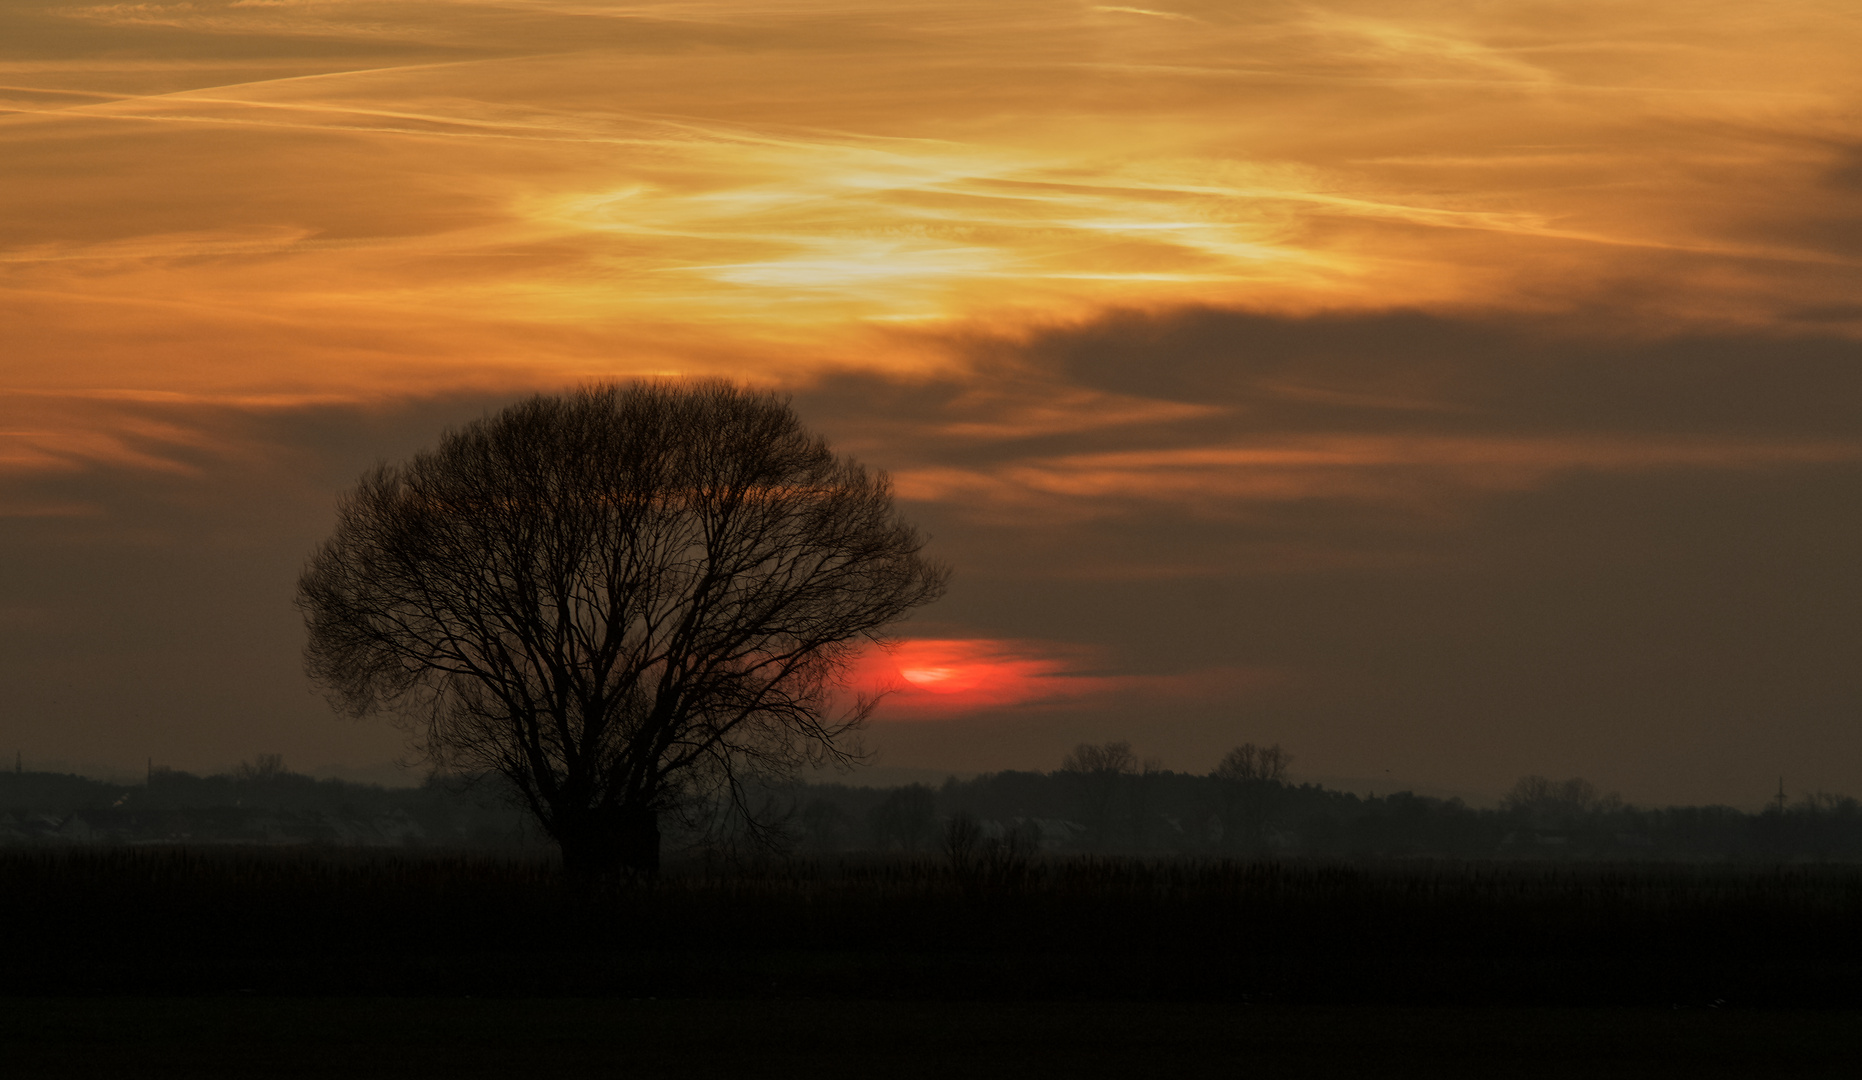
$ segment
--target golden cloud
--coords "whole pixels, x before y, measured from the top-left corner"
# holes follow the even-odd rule
[[[241,0],[97,5],[8,15],[13,50],[0,64],[0,179],[10,196],[0,244],[0,383],[10,391],[391,396],[560,384],[589,376],[692,371],[798,383],[833,370],[956,371],[962,353],[926,343],[969,332],[1007,335],[1090,321],[1106,310],[1213,305],[1286,313],[1397,308],[1567,311],[1604,301],[1633,327],[1773,326],[1815,311],[1824,330],[1854,332],[1862,248],[1855,20],[1827,4],[1557,3],[1526,8],[1438,3],[1088,5],[1064,2],[550,4]],[[4,467],[37,468],[47,457],[15,451]]]

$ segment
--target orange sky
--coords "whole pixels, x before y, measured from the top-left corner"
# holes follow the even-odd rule
[[[318,406],[390,410],[429,400],[487,400],[597,376],[716,372],[804,391],[862,375],[949,388],[950,407],[923,417],[837,414],[825,424],[838,443],[894,471],[908,506],[987,529],[1035,521],[1056,529],[1164,512],[1218,517],[1319,499],[1446,522],[1474,505],[1582,475],[1847,468],[1862,458],[1862,432],[1838,425],[1409,427],[1213,426],[1246,410],[1232,401],[1050,375],[1041,344],[1115,322],[1212,307],[1275,318],[1419,312],[1623,343],[1748,335],[1852,341],[1862,332],[1862,10],[1835,2],[1257,3],[599,3],[295,0],[171,3],[16,3],[0,17],[0,480],[0,514],[78,520],[108,512],[80,480],[98,470],[177,478],[300,460],[264,425]],[[997,674],[945,696],[948,709],[1139,693],[1141,674],[1052,632],[957,623],[924,631],[917,668],[986,667]],[[1296,376],[1271,384],[1276,401],[1317,409],[1371,402],[1386,415],[1473,415],[1432,381]],[[1108,544],[1067,564],[1074,579],[1179,577],[1231,558]],[[1253,658],[1210,656],[1167,676],[1211,702],[1255,684]],[[1370,565],[1382,558],[1263,539],[1277,565]],[[898,714],[934,713],[940,689],[921,679]]]
[[[1840,3],[1185,4],[1162,8],[1072,3],[738,4],[191,2],[24,5],[0,73],[0,186],[8,199],[0,246],[6,388],[17,395],[178,394],[243,400],[426,393],[449,386],[525,386],[587,375],[706,370],[791,381],[836,364],[904,369],[953,362],[939,337],[1081,319],[1102,308],[1209,302],[1283,311],[1416,305],[1554,310],[1632,288],[1626,319],[1754,324],[1853,302],[1858,267],[1818,229],[1831,210],[1824,177],[1855,164],[1858,13]],[[77,417],[23,435],[14,416],[5,462],[44,467],[51,456],[109,452]]]

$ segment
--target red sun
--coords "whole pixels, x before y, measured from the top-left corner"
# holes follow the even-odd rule
[[[986,639],[920,639],[904,641],[888,650],[875,650],[862,660],[855,677],[856,686],[891,690],[884,713],[948,713],[1032,703],[1069,696],[1071,662],[1021,643]]]
[[[1139,698],[1147,701],[1224,699],[1240,691],[1283,681],[1280,674],[1267,669],[1220,667],[1174,673],[1108,674],[1100,649],[1060,642],[989,639],[911,639],[886,649],[872,648],[856,664],[848,685],[861,693],[884,692],[879,714],[881,719],[928,719],[1016,707],[1035,708]]]

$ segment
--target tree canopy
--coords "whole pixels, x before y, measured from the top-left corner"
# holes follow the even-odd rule
[[[339,503],[335,533],[313,554],[299,582],[298,601],[308,624],[307,671],[354,715],[386,713],[407,725],[419,750],[441,768],[502,774],[556,842],[572,875],[657,867],[660,815],[734,809],[754,826],[745,782],[850,755],[846,737],[866,718],[873,700],[840,692],[848,664],[889,625],[942,594],[948,571],[923,556],[924,538],[895,512],[889,479],[835,453],[778,396],[715,381],[592,386],[564,396],[537,396],[445,434],[436,449],[372,470]]]

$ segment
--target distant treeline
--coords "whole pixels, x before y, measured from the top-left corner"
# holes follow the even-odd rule
[[[896,851],[941,860],[1080,854],[1223,857],[1442,857],[1446,858],[1862,860],[1862,804],[1851,798],[1815,794],[1752,813],[1725,806],[1641,808],[1599,793],[1586,781],[1526,777],[1493,809],[1403,792],[1369,797],[1281,779],[1287,757],[1276,748],[1239,747],[1213,774],[1199,775],[1138,766],[1125,744],[1079,747],[1060,770],[1046,773],[1007,771],[941,784],[878,788],[802,783],[766,789],[763,801],[779,842],[801,855]],[[414,788],[389,788],[293,774],[273,755],[231,773],[205,777],[156,768],[142,785],[113,784],[65,774],[0,772],[0,845],[241,843],[539,850],[547,846],[494,780],[438,779]],[[719,840],[668,822],[668,840],[675,849]]]
[[[865,851],[945,851],[956,819],[974,821],[979,846],[1008,845],[1049,853],[1270,857],[1515,857],[1535,859],[1862,859],[1862,805],[1852,798],[1815,795],[1753,814],[1724,806],[1640,808],[1597,793],[1586,781],[1525,777],[1495,809],[1401,792],[1372,797],[1284,781],[1231,779],[1158,770],[1094,774],[1062,770],[1050,773],[1002,772],[967,780],[884,790],[817,784],[795,792],[794,834],[803,851],[822,853]]]
[[[493,784],[439,779],[410,789],[314,778],[289,772],[276,755],[263,755],[232,773],[204,777],[162,767],[151,770],[144,785],[122,785],[74,775],[26,771],[0,772],[0,846],[59,846],[71,844],[313,844],[370,847],[428,846],[467,849],[516,849],[542,846],[537,833]]]

